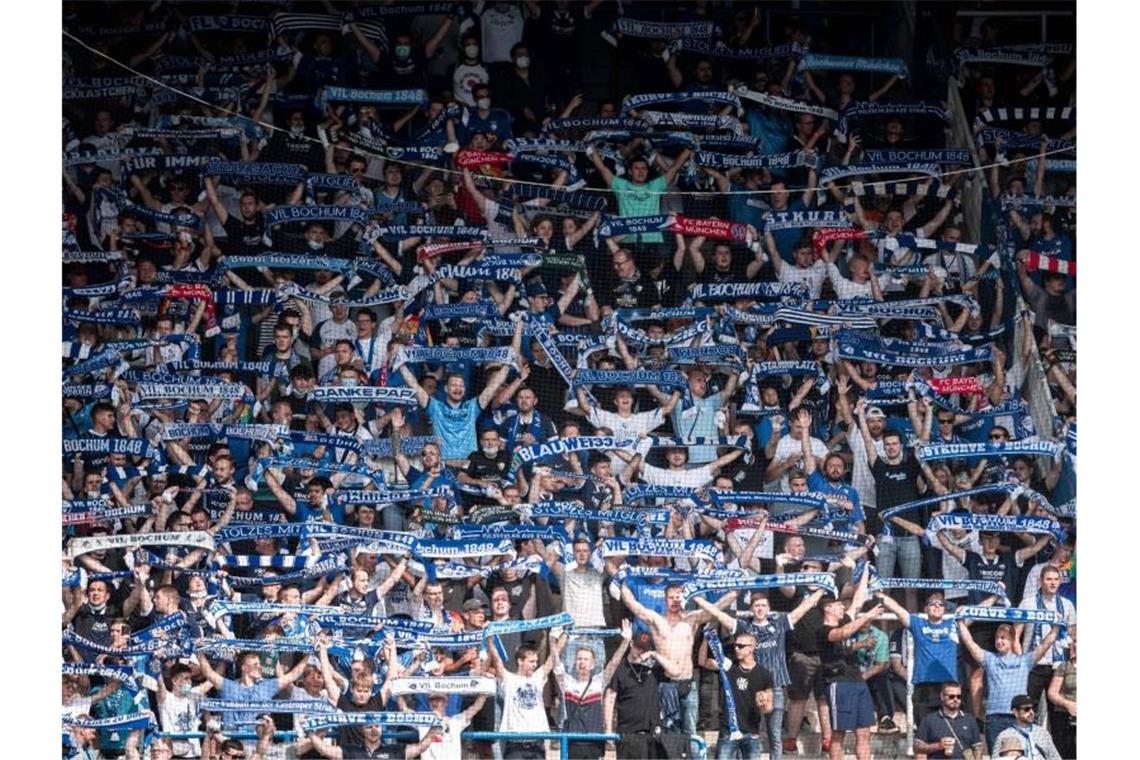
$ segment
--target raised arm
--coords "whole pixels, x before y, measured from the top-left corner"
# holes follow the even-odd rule
[[[666,622],[660,614],[646,607],[639,602],[628,586],[623,584],[621,592],[621,599],[626,606],[638,619],[654,628],[655,630],[659,630],[667,626]]]
[[[900,624],[904,627],[909,628],[911,624],[911,615],[904,607],[896,602],[890,595],[883,592],[876,592],[875,595],[884,606],[898,617]]]
[[[612,187],[615,179],[614,173],[607,167],[599,154],[591,147],[587,149],[586,153],[608,187]]]
[[[201,651],[197,655],[200,670],[203,676],[216,688],[220,690],[222,687],[225,679],[218,672],[213,669],[205,655]]]
[[[959,642],[964,645],[972,658],[979,664],[983,662],[985,651],[976,642],[970,632],[968,622],[964,619],[957,620],[959,636]]]
[[[691,149],[686,147],[681,152],[673,161],[664,174],[666,184],[672,184],[677,174],[684,165],[692,153]]]

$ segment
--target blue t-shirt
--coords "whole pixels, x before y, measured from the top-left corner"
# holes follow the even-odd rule
[[[703,398],[694,398],[691,403],[681,402],[676,405],[671,414],[674,432],[677,437],[684,439],[717,437],[716,414],[722,405],[719,393],[712,392],[710,388],[709,394]],[[713,461],[716,457],[716,446],[694,446],[689,448],[689,464],[703,464]]]
[[[482,410],[477,398],[469,399],[456,406],[444,401],[431,398],[427,407],[427,412],[432,424],[433,432],[440,437],[442,444],[442,456],[443,460],[464,459],[477,448],[476,429],[476,422]]]
[[[768,207],[763,199],[763,195],[758,193],[754,195],[748,194],[750,190],[747,186],[739,183],[731,183],[730,189],[735,194],[730,196],[729,203],[730,218],[735,222],[751,224],[758,230],[763,230],[763,216]]]
[[[936,623],[929,621],[924,615],[912,614],[910,628],[915,644],[914,683],[934,683],[957,681],[958,635],[957,626],[953,619],[945,618]]]
[[[840,523],[845,530],[850,524],[864,521],[865,517],[861,507],[857,490],[849,484],[845,483],[833,485],[817,470],[812,472],[808,480],[809,491],[838,496],[851,502],[853,508],[850,513],[840,507],[830,508],[827,518],[835,523]]]
[[[982,663],[985,675],[987,695],[985,702],[985,714],[1009,714],[1011,701],[1015,696],[1025,693],[1030,672],[1034,665],[1032,651],[1018,655],[1011,652],[1003,656],[986,650]]]
[[[256,702],[271,700],[280,689],[278,678],[261,680],[248,686],[243,685],[238,681],[224,678],[220,691],[219,697],[224,700],[238,700]],[[252,723],[255,716],[249,713],[223,712],[223,724],[229,728],[244,723]]]

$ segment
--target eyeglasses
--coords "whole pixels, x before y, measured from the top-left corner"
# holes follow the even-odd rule
[[[927,602],[927,606],[945,607],[944,601],[940,600],[930,600]]]
[[[1033,706],[1026,706],[1024,707],[1016,708],[1015,711],[1022,712],[1035,712],[1036,708]]]
[[[961,700],[962,696],[961,694],[944,694],[943,697],[948,700]]]
[[[940,425],[941,424],[948,425],[953,424],[954,420],[952,419],[941,419],[941,417],[938,421]]]
[[[755,645],[747,643],[734,643],[733,646],[734,649],[746,649],[751,648]]]

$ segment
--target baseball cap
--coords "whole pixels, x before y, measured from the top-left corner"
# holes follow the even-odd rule
[[[882,409],[876,406],[872,406],[867,408],[865,415],[865,417],[870,418],[885,418],[886,416]]]
[[[1015,710],[1020,708],[1029,707],[1036,707],[1036,702],[1027,695],[1023,694],[1014,697],[1011,703],[1011,709]]]
[[[482,610],[486,609],[485,603],[478,599],[467,599],[462,606],[462,611],[465,612],[477,610]]]

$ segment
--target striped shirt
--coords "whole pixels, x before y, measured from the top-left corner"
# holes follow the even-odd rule
[[[755,637],[757,645],[754,651],[756,662],[772,673],[773,685],[777,688],[782,688],[788,685],[791,679],[787,669],[785,649],[785,634],[794,627],[786,614],[771,612],[766,621],[760,624],[746,620],[738,620],[734,634],[748,633]]]

